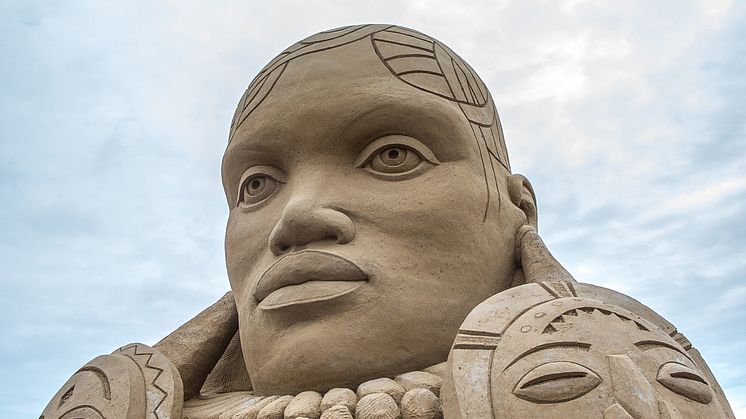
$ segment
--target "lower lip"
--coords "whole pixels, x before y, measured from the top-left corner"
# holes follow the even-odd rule
[[[258,308],[265,310],[273,310],[291,306],[307,304],[332,300],[343,296],[352,292],[368,281],[319,281],[315,280],[296,285],[285,286],[272,292],[258,304]]]

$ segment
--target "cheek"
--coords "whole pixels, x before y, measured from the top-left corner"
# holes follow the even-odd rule
[[[498,290],[497,276],[503,276],[512,264],[512,248],[504,238],[505,227],[495,216],[483,222],[485,206],[487,201],[484,180],[467,162],[451,162],[433,168],[419,177],[400,182],[376,182],[357,193],[355,213],[361,213],[358,221],[360,241],[374,242],[375,261],[384,273],[382,281],[404,292],[397,294],[412,301],[434,300],[462,311],[461,307],[474,305]]]
[[[256,265],[267,248],[267,239],[269,232],[258,222],[252,218],[254,214],[243,214],[238,211],[234,210],[229,217],[226,229],[225,246],[226,263],[230,285],[238,301],[244,301],[245,294],[250,286],[250,280],[249,276],[252,267]]]
[[[483,212],[486,201],[486,190],[480,176],[471,173],[465,162],[451,162],[433,168],[418,177],[404,181],[392,182],[370,179],[361,180],[365,185],[349,195],[357,197],[354,212],[358,214],[361,224],[368,224],[380,232],[412,242],[421,244],[433,240],[443,244],[466,238],[467,232],[472,232],[481,226]]]

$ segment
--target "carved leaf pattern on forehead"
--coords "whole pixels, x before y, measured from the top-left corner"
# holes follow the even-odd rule
[[[410,29],[395,26],[382,30],[371,35],[372,43],[377,55],[393,75],[407,84],[418,89],[457,103],[466,118],[471,124],[476,139],[481,142],[489,154],[509,170],[509,162],[502,130],[495,106],[486,86],[473,69],[455,53],[446,46],[424,34]]]
[[[313,35],[290,46],[266,65],[252,81],[239,102],[231,126],[229,142],[239,127],[245,120],[261,103],[269,94],[289,62],[295,59],[306,55],[324,51],[346,45],[389,27],[391,25],[356,25],[326,31]]]

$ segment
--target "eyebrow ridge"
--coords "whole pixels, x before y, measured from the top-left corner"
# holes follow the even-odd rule
[[[559,342],[552,342],[540,345],[529,350],[525,352],[518,356],[506,366],[503,370],[504,371],[511,366],[524,357],[534,353],[552,348],[558,347],[562,347],[577,348],[587,352],[592,345],[588,343],[577,342],[569,341],[561,341]]]
[[[658,346],[667,348],[675,351],[681,354],[691,361],[694,362],[690,356],[686,353],[680,349],[674,346],[667,343],[655,340],[645,340],[634,343],[634,345],[644,352],[645,351],[653,349]]]

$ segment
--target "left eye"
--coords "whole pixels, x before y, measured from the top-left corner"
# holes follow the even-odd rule
[[[419,166],[422,161],[422,159],[417,152],[407,147],[395,146],[386,147],[373,157],[369,163],[369,167],[373,170],[384,173],[405,173]]]
[[[422,173],[429,168],[440,163],[432,151],[426,145],[414,138],[402,135],[388,135],[379,138],[368,145],[363,151],[355,162],[353,166],[363,168],[370,173],[380,178],[392,180],[398,180],[409,179]]]

